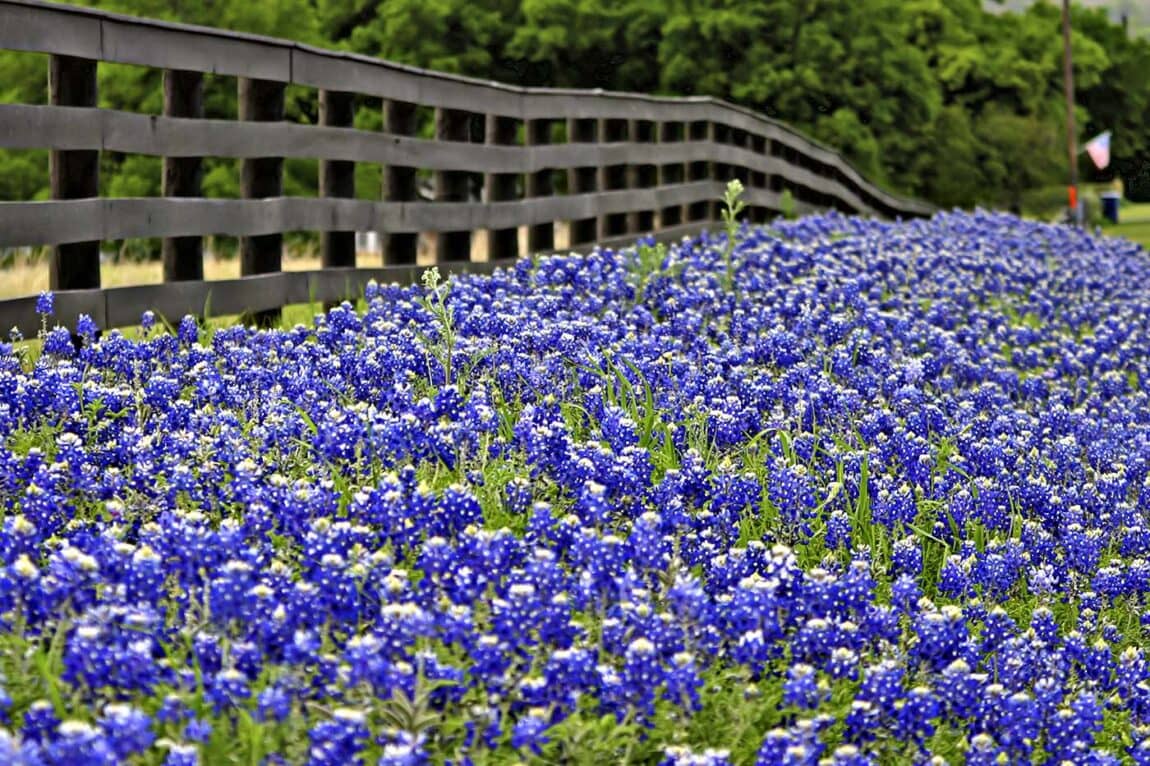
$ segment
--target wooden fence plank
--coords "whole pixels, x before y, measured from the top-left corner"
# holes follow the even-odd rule
[[[419,104],[423,106],[515,117],[522,115],[523,90],[514,86],[407,66],[367,56],[322,50],[300,45],[294,48],[292,62],[292,82],[316,88],[337,90]]]
[[[239,36],[189,27],[177,27],[146,24],[129,17],[128,19],[106,18],[102,24],[103,60],[160,68],[194,71],[285,83],[291,80],[292,44],[287,41],[251,36]]]
[[[662,147],[629,141],[545,145],[546,135],[528,146],[480,144],[418,139],[390,131],[386,133],[290,123],[268,123],[199,119],[177,119],[104,109],[93,110],[40,106],[0,104],[0,148],[101,149],[127,153],[174,157],[189,156],[244,158],[273,156],[381,163],[405,163],[430,170],[460,170],[483,173],[531,173],[547,168],[561,169],[579,166],[653,164],[660,159],[688,162],[709,158],[711,146],[702,142],[678,143]],[[754,160],[750,153],[741,160]],[[742,161],[732,155],[730,161]]]
[[[259,316],[282,307],[287,297],[287,283],[293,279],[293,272],[273,272],[234,279],[145,285],[119,288],[108,291],[108,320],[113,326],[135,324],[144,311],[151,310],[174,324],[186,315],[203,315],[207,309],[212,316],[229,315]]]
[[[323,270],[280,272],[223,280],[158,284],[108,289],[107,317],[110,326],[124,326],[137,323],[143,311],[152,310],[168,318],[177,320],[184,315],[201,313],[207,305],[212,316],[236,315],[250,309],[263,310],[279,306],[314,302],[318,304],[358,298],[366,284],[373,280],[382,284],[396,282],[409,284],[416,281],[422,269],[412,264],[378,268],[332,268]],[[513,261],[505,260],[476,264],[453,264],[440,269],[445,273],[489,273],[497,268],[513,265]]]
[[[332,159],[389,164],[400,161],[432,170],[454,169],[493,174],[500,171],[537,174],[538,179],[550,180],[541,169],[610,164],[675,164],[708,161],[747,166],[751,171],[772,175],[784,160],[740,147],[704,142],[677,142],[663,145],[626,143],[542,145],[536,142],[526,147],[464,144],[412,138],[403,135],[285,123],[241,123],[223,120],[183,120],[99,109],[95,121],[90,110],[46,106],[0,105],[0,148],[37,148],[48,146],[64,149],[98,148],[129,153],[175,156],[259,157],[271,152],[278,156]],[[793,173],[808,177],[861,212],[896,208],[911,216],[930,213],[930,206],[871,194],[844,173],[845,182],[822,177],[787,162]]]
[[[101,31],[101,21],[100,16],[76,13],[74,8],[62,7],[54,8],[39,4],[2,2],[0,6],[0,49],[56,54],[97,60],[102,58]]]
[[[714,222],[688,222],[664,229],[647,232],[655,241],[668,244],[681,242],[684,237],[694,237],[698,235],[705,229],[714,229]],[[631,235],[621,235],[601,241],[557,250],[543,251],[538,254],[547,256],[560,255],[566,255],[573,252],[584,254],[598,248],[624,249],[636,246],[636,238]]]
[[[351,199],[320,198],[220,199],[186,198],[127,198],[40,202],[0,203],[0,247],[34,244],[58,244],[99,234],[101,239],[219,235],[253,237],[288,231],[373,230],[373,226],[392,232],[446,231],[462,226],[469,230],[530,226],[547,221],[592,219],[601,215],[679,206],[721,196],[722,184],[708,180],[665,187],[531,198],[504,202],[433,202],[385,203]]]

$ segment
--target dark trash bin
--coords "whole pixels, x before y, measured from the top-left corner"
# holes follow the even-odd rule
[[[1119,207],[1121,194],[1117,192],[1105,192],[1100,195],[1102,206],[1102,213],[1105,218],[1113,223],[1118,223],[1119,217]]]

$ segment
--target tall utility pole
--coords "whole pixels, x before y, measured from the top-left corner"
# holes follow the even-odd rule
[[[1064,47],[1064,85],[1067,114],[1067,138],[1070,176],[1069,201],[1076,225],[1081,226],[1083,222],[1078,197],[1078,181],[1076,125],[1074,113],[1075,109],[1070,18],[1070,0],[1062,0],[1062,27]]]

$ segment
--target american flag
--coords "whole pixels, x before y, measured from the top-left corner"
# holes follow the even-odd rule
[[[1109,165],[1110,159],[1110,145],[1111,131],[1106,131],[1094,138],[1085,145],[1085,150],[1089,155],[1098,169],[1104,169]]]

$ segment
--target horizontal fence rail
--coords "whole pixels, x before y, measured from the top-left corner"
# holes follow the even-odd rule
[[[787,190],[802,210],[827,208],[886,218],[928,216],[932,206],[893,196],[868,182],[836,152],[763,115],[708,97],[672,98],[627,93],[514,87],[276,39],[27,0],[0,0],[0,49],[49,54],[49,105],[0,104],[0,149],[50,149],[52,201],[0,201],[0,247],[51,246],[50,285],[57,294],[57,318],[69,324],[86,312],[103,328],[133,324],[148,308],[168,318],[201,313],[208,303],[215,314],[245,314],[263,323],[274,321],[281,306],[313,300],[329,303],[356,296],[368,280],[414,279],[419,235],[435,234],[435,262],[452,271],[487,271],[520,255],[520,228],[529,253],[556,251],[555,223],[569,224],[568,251],[628,243],[644,232],[664,240],[697,233],[718,220],[718,200],[730,178],[743,181],[749,216],[757,222],[781,211]],[[101,61],[163,69],[164,113],[159,116],[97,107],[97,66]],[[100,242],[163,237],[164,284],[100,290]],[[108,152],[164,158],[161,198],[100,198],[99,157]],[[203,282],[203,236],[240,237],[241,279]],[[322,232],[322,271],[282,272],[282,234],[297,231]],[[205,198],[201,188],[203,158],[240,159],[241,199]],[[203,102],[205,77],[237,77],[239,120],[206,119]],[[283,195],[284,158],[320,160],[318,197]],[[284,121],[286,85],[317,89],[319,125]],[[0,327],[36,333],[35,297],[0,301]],[[356,268],[355,232],[382,234],[382,268]],[[381,199],[356,199],[355,163],[383,166]],[[383,131],[355,129],[355,114],[365,97],[382,99]],[[419,109],[434,111],[435,138],[416,137]],[[486,230],[489,261],[471,262],[471,238]],[[434,200],[419,197],[418,170],[434,172]],[[480,200],[469,193],[477,175],[483,176]],[[556,193],[557,172],[565,175],[566,193]],[[555,125],[566,140],[552,143]]]
[[[668,187],[583,194],[493,203],[453,202],[382,203],[349,199],[271,198],[244,200],[158,198],[89,199],[0,205],[0,246],[21,244],[32,238],[45,244],[61,244],[91,239],[112,240],[153,237],[178,237],[209,233],[239,236],[254,236],[293,231],[383,230],[394,233],[437,232],[465,229],[502,228],[558,220],[577,220],[630,211],[638,206],[644,209],[684,205],[721,197],[724,186],[721,182],[703,181]],[[780,194],[753,189],[742,197],[750,204],[777,207]]]

